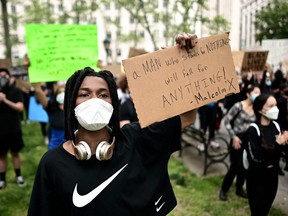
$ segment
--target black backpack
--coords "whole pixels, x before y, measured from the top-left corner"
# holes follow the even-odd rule
[[[247,141],[246,134],[245,132],[244,139],[244,143],[243,158],[242,163],[243,161],[243,167],[247,170],[249,168],[249,164],[248,157],[246,149],[249,148],[249,143]],[[260,130],[257,124],[256,123],[252,123],[248,126],[250,127],[251,126],[255,128],[259,137],[260,137]],[[272,121],[276,127],[279,132],[280,132],[280,128],[279,124],[275,121]]]

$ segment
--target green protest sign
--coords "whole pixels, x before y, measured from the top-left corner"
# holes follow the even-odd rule
[[[25,26],[26,34],[26,41],[29,59],[30,59],[29,78],[30,82],[41,82],[65,80],[73,73],[78,70],[88,66],[97,69],[96,65],[98,60],[98,46],[97,27],[94,25],[79,25],[57,24],[28,24]]]

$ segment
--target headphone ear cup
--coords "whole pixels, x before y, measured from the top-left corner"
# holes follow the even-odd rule
[[[104,160],[102,159],[102,155],[101,151],[104,151],[102,149],[104,144],[105,146],[106,142],[104,141],[103,141],[99,143],[96,149],[95,155],[96,157],[99,161]]]
[[[112,156],[113,154],[113,150],[112,145],[105,141],[103,141],[99,143],[96,149],[96,153],[95,154],[97,159],[101,161],[102,160],[109,160]]]
[[[103,159],[104,160],[108,160],[112,157],[113,153],[113,149],[111,145],[112,144],[107,143],[105,146],[104,144],[100,152]]]
[[[91,151],[90,147],[89,146],[86,142],[82,141],[81,141],[75,145],[74,150],[75,155],[78,160],[88,160],[90,159],[92,154]]]
[[[103,153],[103,156],[105,160],[108,160],[112,157],[113,153],[113,149],[111,145],[110,144],[105,146],[106,147]]]

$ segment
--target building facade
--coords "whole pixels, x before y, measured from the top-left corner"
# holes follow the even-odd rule
[[[67,11],[73,18],[68,18],[66,23],[71,24],[79,23],[80,24],[93,24],[97,25],[98,29],[99,58],[105,63],[109,61],[120,63],[121,59],[127,59],[130,47],[136,47],[150,52],[156,50],[152,42],[151,38],[146,29],[138,25],[128,11],[113,2],[94,5],[95,10],[86,11],[79,16],[73,10],[72,4],[70,0],[50,0],[49,4],[49,18],[57,20],[55,23],[59,22],[59,17],[64,16]],[[255,13],[267,4],[267,1],[253,0],[231,1],[233,0],[208,0],[207,4],[209,10],[203,10],[203,14],[211,19],[217,15],[223,16],[230,24],[230,30],[231,48],[233,51],[253,48],[259,46],[254,39],[255,29],[253,24]],[[23,19],[32,8],[31,1],[27,0],[23,0],[20,4],[16,4],[16,1],[8,1],[7,7],[9,16],[10,34],[14,41],[19,41],[12,44],[12,53],[13,61],[23,58],[27,51],[25,40],[25,27],[23,23],[28,22]],[[147,18],[150,23],[153,22],[150,29],[153,33],[157,48],[165,45],[169,45],[165,36],[165,28],[163,24],[148,16]],[[196,34],[200,37],[204,37],[209,36],[209,29],[197,21],[194,27]],[[134,32],[141,38],[138,42],[120,40],[122,34],[127,35]],[[156,6],[155,10],[160,12],[166,9],[170,5],[165,5],[166,0],[158,0]],[[4,58],[4,38],[0,46],[0,58]],[[109,47],[108,52],[103,41],[108,42]],[[87,0],[87,6],[94,2]],[[47,0],[38,0],[44,4]],[[115,26],[115,22],[119,23],[118,27]],[[3,27],[0,31],[3,31]],[[107,58],[108,54],[110,58]]]
[[[256,12],[261,10],[268,4],[268,0],[242,0],[241,3],[241,7],[240,12],[241,10],[240,25],[240,45],[239,49],[241,50],[254,49],[259,49],[259,43],[256,42],[255,38],[255,34],[256,32],[254,24],[255,20],[255,16]]]

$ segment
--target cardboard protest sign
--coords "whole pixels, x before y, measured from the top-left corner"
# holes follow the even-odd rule
[[[101,67],[101,70],[107,70],[109,71],[116,77],[121,74],[122,74],[122,68],[121,64],[114,64],[112,65],[106,65]]]
[[[128,58],[134,57],[140,55],[148,53],[148,52],[143,49],[139,49],[130,47],[129,54],[128,53]]]
[[[270,51],[245,51],[244,54],[241,69],[241,73],[245,72],[249,72],[250,70],[254,72],[263,72],[267,60],[268,52]]]
[[[233,62],[235,66],[235,69],[239,69],[240,72],[242,66],[244,54],[244,51],[233,51],[232,54]]]
[[[223,98],[227,95],[234,93],[239,92],[239,87],[236,75],[229,43],[229,37],[228,33],[218,35],[199,39],[197,46],[193,48],[192,52],[188,54],[185,49],[181,49],[177,46],[171,47],[165,49],[123,60],[124,70],[126,74],[130,90],[137,113],[142,128],[155,122],[163,120]]]
[[[77,70],[82,69],[85,67],[89,66],[96,69],[96,66],[98,58],[98,49],[97,26],[93,25],[78,25],[56,24],[29,24],[25,26],[26,34],[26,39],[28,54],[30,60],[29,75],[30,82],[43,82],[65,80],[73,73]]]

